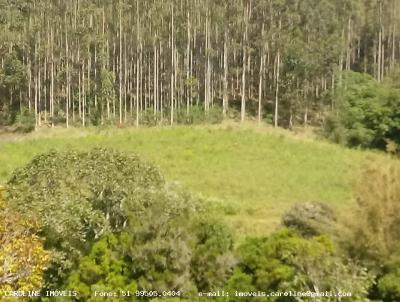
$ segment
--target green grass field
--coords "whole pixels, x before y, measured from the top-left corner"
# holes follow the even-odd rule
[[[221,214],[238,234],[260,234],[269,232],[279,225],[281,214],[295,202],[316,201],[326,202],[340,210],[352,202],[352,185],[368,160],[379,160],[385,156],[376,153],[347,149],[340,146],[316,141],[283,131],[251,126],[226,125],[224,126],[124,129],[62,129],[48,130],[24,136],[0,136],[0,184],[6,182],[14,169],[23,165],[30,161],[34,155],[53,149],[61,150],[70,149],[85,149],[97,146],[103,146],[136,153],[159,166],[168,181],[173,181],[194,192],[210,198],[216,204]]]

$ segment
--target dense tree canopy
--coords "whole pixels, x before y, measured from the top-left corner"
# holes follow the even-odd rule
[[[139,124],[148,122],[151,114],[154,123],[175,123],[178,115],[189,115],[194,108],[207,112],[219,104],[221,113],[235,115],[236,110],[242,119],[251,116],[272,121],[277,125],[290,126],[298,124],[321,123],[326,112],[335,107],[333,97],[336,85],[343,80],[340,71],[351,70],[369,73],[379,82],[394,72],[399,59],[399,4],[397,0],[267,0],[202,1],[196,0],[130,1],[122,0],[58,1],[40,0],[30,1],[0,0],[0,37],[0,97],[1,123],[11,123],[27,110],[34,119],[34,126],[58,123],[78,125],[117,123]]]

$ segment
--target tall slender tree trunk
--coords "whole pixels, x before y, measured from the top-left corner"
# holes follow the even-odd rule
[[[210,40],[209,36],[210,36],[209,20],[208,1],[207,4],[205,31],[206,33],[205,42],[205,51],[206,58],[205,79],[205,86],[204,95],[205,93],[204,100],[204,108],[206,115],[208,111],[210,106],[210,89],[211,91],[210,84],[211,86],[210,80],[211,72],[210,55],[209,51],[210,45]]]
[[[171,89],[170,102],[170,121],[171,127],[174,123],[174,108],[175,88],[175,81],[174,77],[175,67],[176,62],[175,61],[175,50],[174,29],[174,4],[172,4],[171,9],[172,14],[171,25],[171,61],[172,59],[171,66],[171,86],[170,91]]]
[[[265,51],[265,50],[264,46],[261,50],[260,57],[260,64],[259,83],[258,102],[258,123],[261,124],[262,116],[262,102],[263,90],[262,92],[263,84],[264,70],[264,66],[266,58]],[[262,27],[262,31],[261,36],[263,40],[264,38],[264,34],[265,24],[263,24]]]
[[[122,84],[123,86],[122,79],[122,10],[120,5],[119,10],[119,124],[121,125],[123,121],[122,112]]]
[[[51,121],[51,126],[54,127],[54,51],[53,46],[54,48],[53,30],[51,30],[51,84],[50,95]]]
[[[157,49],[156,44],[154,41],[153,50],[153,91],[153,113],[155,117],[157,113]]]
[[[274,122],[274,126],[277,127],[278,127],[278,117],[279,109],[278,111],[279,103],[279,94],[280,76],[280,51],[278,48],[277,59],[277,63],[276,78],[276,82],[275,101],[275,107]]]
[[[187,14],[187,39],[186,60],[186,85],[185,89],[186,105],[186,114],[189,115],[190,111],[191,100],[190,93],[190,89],[191,85],[190,80],[190,54],[191,48],[190,50],[191,40],[191,25],[189,11],[188,9]]]
[[[241,121],[242,123],[245,119],[246,113],[246,75],[247,53],[247,41],[248,29],[249,7],[249,3],[247,3],[247,7],[245,8],[244,17],[244,22],[245,27],[243,37],[243,51],[242,72],[242,88],[241,107]]]
[[[223,63],[224,67],[223,84],[223,116],[226,117],[228,110],[228,56],[227,41],[228,37],[227,33],[227,29],[225,29],[224,36],[224,46]]]
[[[137,25],[136,23],[137,29],[136,27],[137,33],[137,43],[136,64],[136,127],[139,127],[139,102],[140,102],[139,98],[139,94],[140,82],[139,84],[140,76],[139,77],[140,69],[140,53],[141,47],[139,46],[140,36],[140,29],[139,8],[139,0],[136,0],[136,5],[137,3],[136,10],[136,17]]]
[[[382,79],[382,0],[379,0],[379,24],[378,43],[378,81],[381,81]]]
[[[264,73],[266,57],[265,54],[263,54],[260,59],[260,73],[259,80],[258,105],[258,120],[259,124],[261,123],[262,119],[262,105],[263,91],[263,87]]]
[[[85,119],[86,109],[86,99],[85,82],[85,61],[83,58],[82,73],[82,93],[82,126],[85,127],[86,123]]]

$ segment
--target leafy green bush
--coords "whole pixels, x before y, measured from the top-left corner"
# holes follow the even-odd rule
[[[347,144],[348,136],[348,131],[342,123],[339,117],[335,115],[331,115],[326,118],[323,131],[326,138],[335,143],[345,145]]]
[[[352,292],[351,301],[365,301],[368,289],[371,284],[371,279],[365,270],[352,264],[348,264],[338,257],[334,248],[333,242],[324,236],[320,236],[307,239],[300,237],[294,230],[283,229],[268,237],[247,239],[245,243],[238,248],[239,263],[238,268],[228,282],[228,289],[240,291],[293,291],[314,292],[337,291]],[[258,301],[280,301],[284,302],[299,301],[294,297],[261,297]],[[250,301],[233,296],[229,301]],[[316,301],[310,297],[301,301]]]
[[[4,105],[2,109],[0,106],[0,126],[6,126],[13,125],[16,127],[13,127],[15,132],[28,133],[34,130],[35,126],[35,117],[34,112],[31,112],[27,109],[19,110],[15,110],[10,112]]]
[[[136,190],[136,194],[129,201],[123,205],[123,209],[128,219],[127,225],[124,231],[129,235],[124,243],[124,257],[128,259],[133,274],[138,283],[138,289],[155,290],[183,290],[190,291],[193,285],[190,279],[190,261],[192,253],[190,241],[191,237],[189,230],[191,218],[198,210],[199,205],[190,195],[167,186],[158,190]]]
[[[33,112],[29,112],[29,110],[22,110],[24,111],[20,112],[16,115],[15,122],[17,129],[18,132],[28,133],[34,130],[35,128],[35,116]]]
[[[127,215],[127,223],[122,232],[107,234],[94,244],[87,256],[81,258],[78,268],[71,273],[64,287],[75,290],[80,293],[79,301],[95,301],[93,295],[94,290],[120,290],[173,291],[187,298],[196,296],[196,292],[200,284],[204,290],[224,285],[228,277],[233,264],[232,248],[233,240],[224,226],[200,214],[203,210],[201,204],[190,195],[167,185],[161,190],[138,190],[136,197],[124,206],[124,211]],[[116,301],[131,301],[131,297],[116,299]]]
[[[111,234],[106,234],[98,241],[93,246],[89,254],[81,259],[77,270],[73,271],[66,282],[65,288],[70,290],[72,289],[78,293],[78,297],[73,300],[82,301],[98,301],[99,298],[94,295],[95,291],[101,292],[102,291],[111,292],[130,291],[132,296],[120,297],[113,297],[113,301],[131,301],[136,290],[137,286],[128,263],[116,252],[124,239],[124,236],[120,236]]]
[[[180,290],[188,293],[193,292],[197,289],[204,290],[222,286],[228,277],[234,261],[232,256],[233,242],[231,235],[224,225],[209,218],[205,213],[207,209],[189,194],[168,186],[161,190],[155,191],[139,191],[136,197],[137,201],[146,201],[140,202],[141,206],[134,202],[126,205],[124,209],[128,216],[128,222],[126,230],[129,235],[125,249],[125,258],[128,258],[138,284],[138,289],[159,290]]]
[[[352,146],[371,147],[385,149],[386,145],[386,139],[390,139],[400,143],[400,92],[389,85],[385,83],[380,83],[375,80],[369,75],[352,72],[347,72],[343,74],[343,80],[337,90],[335,97],[336,110],[326,119],[324,130],[325,136],[334,141]]]
[[[8,112],[8,108],[5,106],[3,106],[0,111],[0,126],[6,126],[11,124],[12,122],[12,117],[10,113]]]
[[[222,109],[218,107],[214,107],[209,109],[209,110],[206,114],[203,106],[191,106],[188,112],[187,108],[179,108],[174,111],[174,123],[182,125],[196,125],[209,123],[212,124],[217,124],[222,122],[223,118],[222,113]],[[139,124],[144,126],[153,127],[159,125],[169,125],[170,123],[171,113],[169,107],[164,111],[163,120],[161,120],[161,112],[154,113],[154,109],[150,108],[145,110],[140,113],[140,117]]]
[[[326,204],[318,202],[307,202],[309,203],[297,204],[295,205],[285,213],[282,218],[282,225],[288,228],[292,228],[299,232],[302,236],[306,237],[322,235],[327,233],[331,233],[333,229],[336,219],[334,211]]]
[[[219,107],[219,106],[215,106],[211,108],[207,114],[206,117],[207,122],[213,124],[218,124],[222,122],[223,121],[222,108]]]
[[[391,260],[384,266],[380,277],[377,282],[378,294],[382,301],[387,302],[396,301],[400,301],[400,258],[398,257]]]
[[[236,264],[236,260],[233,254],[233,238],[226,226],[218,220],[207,217],[203,217],[194,224],[193,229],[195,239],[193,255],[190,266],[192,278],[193,278],[198,290],[202,292],[216,290],[223,288],[227,280],[230,276]]]
[[[194,106],[190,108],[189,113],[188,113],[186,108],[179,109],[176,113],[177,123],[180,124],[191,125],[206,124],[204,123],[216,124],[221,123],[223,119],[222,110],[219,106],[211,107],[207,113],[204,111],[204,107],[200,106]]]
[[[150,109],[145,110],[140,113],[140,122],[139,120],[140,125],[144,125],[149,127],[153,127],[158,125],[158,124],[161,120],[161,116],[160,112],[154,113],[154,109],[150,108]]]

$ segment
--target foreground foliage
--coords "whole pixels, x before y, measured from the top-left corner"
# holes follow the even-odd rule
[[[235,273],[228,282],[228,287],[232,292],[239,291],[264,291],[270,292],[274,291],[325,292],[352,292],[351,301],[364,301],[372,280],[371,276],[364,270],[351,263],[347,263],[341,259],[335,250],[334,244],[327,236],[319,236],[307,239],[299,236],[297,232],[287,229],[283,229],[268,237],[248,239],[238,250],[240,262]],[[296,297],[283,297],[274,297],[260,298],[255,301],[299,301]],[[254,301],[252,297],[246,298],[237,297],[228,301]],[[343,298],[335,297],[327,297],[322,301],[342,301]],[[315,301],[311,297],[300,301]]]
[[[174,292],[176,296],[170,301],[201,301],[204,293],[225,290],[232,294],[228,297],[217,297],[215,301],[234,302],[242,301],[279,302],[299,301],[294,297],[239,297],[235,292],[281,292],[285,291],[351,293],[351,297],[345,298],[334,296],[322,299],[330,302],[347,301],[396,301],[399,296],[398,281],[400,277],[398,252],[400,241],[397,213],[399,209],[399,166],[388,160],[386,166],[371,166],[360,180],[356,193],[357,204],[346,223],[328,206],[322,203],[310,202],[296,205],[282,217],[282,227],[268,236],[250,237],[237,241],[209,203],[170,184],[166,184],[158,170],[135,156],[105,149],[94,149],[89,151],[53,152],[36,157],[29,165],[15,172],[9,182],[8,204],[2,205],[0,215],[9,225],[1,226],[0,238],[5,247],[23,233],[26,240],[32,238],[37,247],[28,263],[22,254],[14,254],[14,272],[30,270],[31,275],[20,275],[18,280],[9,280],[6,288],[53,287],[76,291],[78,296],[65,301],[150,301],[153,297],[134,297],[136,291]],[[108,298],[96,296],[94,291],[130,291],[132,296]],[[0,260],[8,256],[12,248],[33,249],[25,240],[22,245],[16,244],[0,254]],[[310,297],[302,297],[301,301],[315,301]],[[38,235],[44,238],[44,248],[41,244]],[[52,264],[47,269],[48,253]],[[153,301],[165,301],[161,296]],[[7,220],[11,212],[14,220]],[[30,221],[38,221],[42,228]],[[17,222],[22,218],[29,222]]]
[[[0,281],[0,301],[9,301],[3,295],[3,291],[23,291],[36,290],[42,287],[43,283],[43,272],[49,260],[49,254],[44,248],[41,239],[35,234],[39,229],[39,225],[34,221],[9,208],[3,197],[4,192],[4,188],[0,186]]]
[[[398,254],[394,255],[396,256],[391,256],[389,261],[386,262],[381,272],[377,285],[377,291],[376,295],[384,301],[387,302],[400,300],[400,262]]]
[[[205,218],[204,205],[187,193],[165,184],[163,178],[155,167],[142,161],[138,157],[103,149],[95,149],[87,152],[52,152],[38,156],[26,167],[15,172],[9,182],[9,194],[10,204],[16,209],[38,219],[43,225],[40,235],[45,238],[46,248],[52,251],[51,267],[47,269],[45,275],[47,288],[64,286],[81,289],[80,296],[81,301],[94,299],[92,290],[116,287],[121,289],[125,287],[152,290],[174,290],[188,293],[196,292],[197,288],[208,289],[223,285],[234,265],[232,253],[233,245],[228,229]],[[198,265],[199,269],[191,269],[191,265]]]

